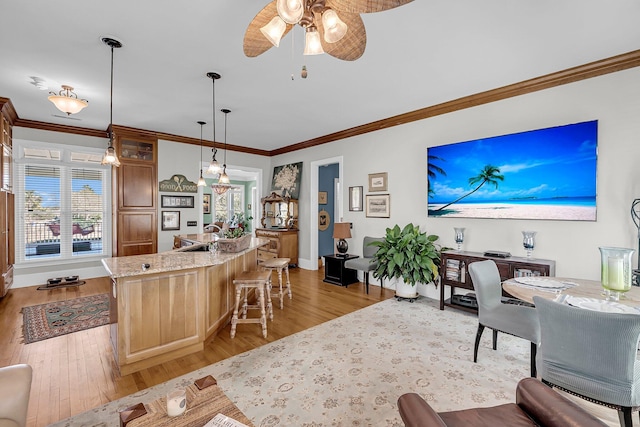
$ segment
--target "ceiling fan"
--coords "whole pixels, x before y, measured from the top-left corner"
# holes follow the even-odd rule
[[[246,31],[243,45],[245,56],[255,57],[265,52],[273,46],[278,46],[281,39],[297,24],[306,29],[304,55],[325,53],[342,60],[352,61],[361,57],[366,47],[366,31],[360,14],[384,11],[409,3],[414,0],[272,0],[253,18]]]

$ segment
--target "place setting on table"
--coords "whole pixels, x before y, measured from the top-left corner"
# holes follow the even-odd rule
[[[631,257],[633,249],[601,247],[601,281],[580,279],[539,276],[518,277],[509,279],[503,282],[503,289],[512,296],[533,304],[533,297],[537,296],[580,308],[613,313],[640,314],[640,287],[632,286],[632,278],[634,273],[631,267]]]

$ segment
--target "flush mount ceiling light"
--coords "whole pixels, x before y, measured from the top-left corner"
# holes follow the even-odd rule
[[[119,41],[109,37],[104,37],[100,40],[111,48],[111,67],[110,90],[110,122],[108,132],[109,130],[109,145],[104,154],[101,164],[105,165],[109,164],[114,166],[119,167],[120,163],[113,145],[113,104],[113,70],[114,48],[121,48],[123,44]]]
[[[313,55],[325,52],[338,59],[352,61],[361,57],[366,47],[366,32],[360,14],[384,11],[409,3],[414,0],[381,0],[377,1],[365,0],[273,0],[258,13],[248,26],[245,34],[243,46],[245,55],[249,57],[256,57],[274,46],[278,47],[281,39],[297,24],[305,29],[305,55]]]
[[[66,85],[62,85],[62,90],[57,94],[54,92],[48,92],[51,94],[48,98],[59,110],[69,115],[78,113],[88,105],[88,101],[85,99],[79,99],[71,86]]]
[[[202,187],[206,186],[206,183],[203,177],[202,170],[202,147],[203,139],[202,135],[203,131],[203,126],[207,123],[203,121],[199,121],[197,122],[200,126],[200,159],[199,170],[200,174],[199,179],[197,185],[198,187]]]

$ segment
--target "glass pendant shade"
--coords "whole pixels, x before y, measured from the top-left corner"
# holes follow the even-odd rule
[[[215,184],[211,186],[212,189],[216,194],[221,195],[225,194],[229,189],[231,186],[227,184]]]
[[[48,98],[58,109],[68,115],[75,114],[79,112],[88,105],[88,101],[83,99],[78,99],[76,94],[73,91],[73,87],[65,85],[62,85],[62,89],[57,95],[51,91]]]
[[[220,175],[219,179],[219,183],[222,184],[228,184],[230,183],[230,179],[226,173],[226,167],[225,167]]]
[[[202,187],[206,186],[206,182],[202,175],[201,174],[197,184],[198,187]]]
[[[291,24],[295,24],[299,22],[304,12],[304,7],[303,0],[277,0],[276,3],[277,12],[284,22]]]
[[[315,27],[312,26],[307,28],[307,31],[305,37],[305,46],[303,54],[306,55],[316,55],[324,53],[321,43],[320,39],[320,35]]]
[[[260,28],[261,33],[263,34],[265,38],[271,42],[277,48],[281,39],[286,29],[286,24],[279,16],[275,16],[268,24]]]
[[[208,170],[207,168],[207,173],[212,174],[218,174],[222,170],[218,162],[214,157],[209,165]]]
[[[335,11],[331,9],[327,9],[322,15],[322,21],[324,29],[324,40],[328,43],[333,43],[337,42],[342,39],[345,35],[348,28],[346,24],[340,19]]]
[[[102,165],[112,165],[117,167],[120,166],[120,163],[113,146],[109,146],[106,150],[104,154],[103,158],[101,162]]]

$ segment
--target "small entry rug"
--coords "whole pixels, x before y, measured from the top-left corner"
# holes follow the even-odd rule
[[[66,334],[104,325],[109,323],[109,294],[100,294],[90,296],[25,307],[22,310],[23,314],[24,336],[25,344],[31,343]]]

